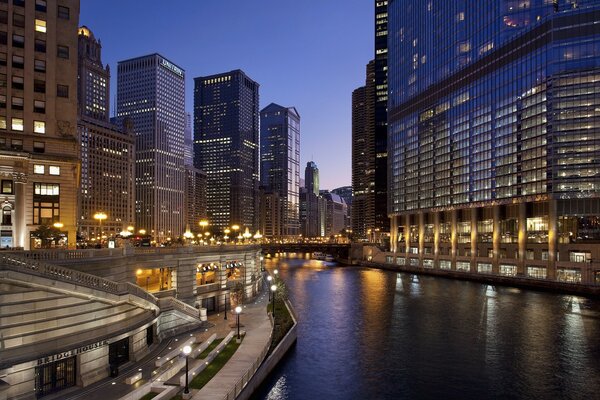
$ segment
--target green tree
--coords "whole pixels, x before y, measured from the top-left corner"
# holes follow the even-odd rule
[[[61,235],[61,231],[57,228],[47,225],[40,225],[36,230],[31,233],[33,237],[40,240],[42,248],[50,248],[53,241],[55,243],[60,239]]]

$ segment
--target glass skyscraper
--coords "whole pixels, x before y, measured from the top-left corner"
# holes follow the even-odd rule
[[[300,171],[299,167],[300,159],[300,116],[294,107],[285,107],[272,103],[261,111],[261,133],[260,137],[261,157],[261,186],[268,192],[277,192],[281,199],[281,236],[294,236],[300,234],[299,205]]]
[[[258,227],[259,142],[259,84],[253,81],[241,69],[209,76],[195,78],[194,101],[194,166],[207,174],[207,213],[210,224],[221,230],[234,224],[254,230]]]
[[[571,282],[600,282],[600,267],[591,261],[599,258],[600,225],[600,125],[596,120],[600,115],[600,27],[600,1],[551,0],[487,1],[396,1],[388,3],[388,92],[389,182],[388,209],[392,225],[392,250],[405,254],[398,262],[424,267],[506,275],[516,275]]]
[[[162,241],[170,237],[182,235],[185,227],[185,210],[184,197],[186,185],[186,175],[184,166],[185,99],[185,71],[158,53],[118,62],[118,71],[117,118],[121,120],[130,119],[136,138],[136,168],[135,172],[136,190],[136,226],[144,229],[157,240]]]

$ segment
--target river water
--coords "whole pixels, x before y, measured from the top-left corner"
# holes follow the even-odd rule
[[[576,296],[555,294],[455,280],[390,272],[358,267],[346,267],[304,258],[266,259],[266,269],[277,268],[289,291],[289,297],[299,317],[298,341],[255,395],[253,399],[505,399],[600,399],[600,301]]]

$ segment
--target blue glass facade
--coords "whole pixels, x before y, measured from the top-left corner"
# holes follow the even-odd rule
[[[481,244],[486,242],[485,232],[489,230],[490,258],[515,258],[521,265],[526,264],[527,242],[544,243],[538,258],[553,261],[569,258],[568,254],[559,256],[557,244],[599,240],[600,148],[600,29],[600,1],[537,0],[455,1],[397,1],[389,1],[388,79],[389,83],[388,116],[389,195],[388,210],[396,227],[396,239],[424,254],[430,240],[432,254],[444,253],[443,242],[449,242],[448,255],[475,257],[488,255]],[[515,251],[502,249],[500,243],[512,243],[519,243]],[[466,247],[462,255],[458,245],[462,236]]]

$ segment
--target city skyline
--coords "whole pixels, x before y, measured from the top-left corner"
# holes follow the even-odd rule
[[[295,105],[303,117],[301,165],[313,160],[319,165],[321,173],[321,187],[331,189],[351,184],[351,99],[348,94],[356,87],[364,83],[364,67],[373,56],[373,43],[370,37],[373,27],[374,12],[370,3],[357,0],[346,1],[341,9],[337,3],[319,4],[319,9],[309,2],[302,4],[282,4],[270,0],[262,5],[259,13],[253,5],[236,2],[235,7],[215,2],[206,4],[186,3],[176,9],[152,0],[145,9],[140,9],[134,4],[110,1],[100,3],[88,2],[81,7],[80,25],[88,25],[104,46],[103,59],[114,71],[118,61],[156,52],[175,61],[186,70],[186,112],[193,112],[192,78],[240,68],[261,84],[261,109],[272,102]],[[209,15],[227,16],[228,24],[222,24],[220,18],[202,18]],[[163,21],[181,21],[176,24],[163,24],[155,18],[159,14]],[[115,90],[111,95],[111,107],[114,112]],[[111,86],[116,88],[116,74],[112,75]],[[284,44],[290,48],[288,52],[279,51]],[[336,148],[335,157],[330,157],[330,148]],[[253,12],[253,19],[245,19],[249,12]],[[281,18],[292,13],[294,18]]]

